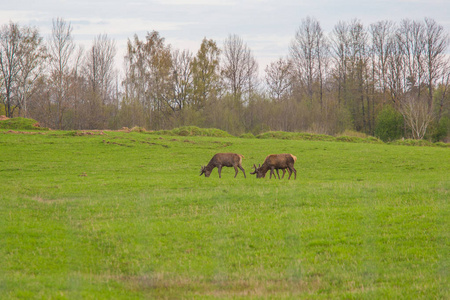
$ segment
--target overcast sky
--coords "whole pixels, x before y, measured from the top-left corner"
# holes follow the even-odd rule
[[[260,72],[270,62],[287,55],[289,46],[302,19],[310,16],[318,20],[326,33],[330,33],[335,25],[340,21],[350,21],[357,18],[366,26],[377,21],[386,20],[399,21],[403,19],[422,20],[426,17],[432,18],[450,33],[450,0],[279,0],[273,1],[263,0],[90,0],[0,0],[0,24],[4,25],[11,21],[19,24],[38,27],[42,36],[47,39],[51,34],[52,20],[59,17],[72,24],[75,42],[88,48],[96,35],[105,34],[116,42],[118,53],[116,58],[118,65],[122,64],[126,41],[137,34],[142,41],[148,31],[156,30],[174,48],[191,50],[195,55],[203,38],[214,39],[220,47],[228,34],[237,34],[246,42],[259,62]]]

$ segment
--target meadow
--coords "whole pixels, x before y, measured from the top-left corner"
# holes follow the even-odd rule
[[[153,298],[174,299],[257,298],[292,299],[362,299],[449,299],[449,230],[450,148],[424,147],[351,142],[179,135],[141,132],[8,131],[0,128],[0,293],[3,299],[139,299]],[[257,179],[251,173],[253,164],[261,163],[270,153],[293,153],[296,157],[297,180]],[[246,171],[246,180],[241,172],[234,178],[234,168],[224,168],[220,180],[216,168],[209,178],[199,177],[201,167],[217,152],[234,152],[244,155],[243,165]]]

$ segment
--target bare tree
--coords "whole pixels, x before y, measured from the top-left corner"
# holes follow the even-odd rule
[[[48,49],[50,57],[50,83],[52,87],[52,98],[57,107],[57,112],[55,125],[61,130],[63,127],[63,121],[64,115],[69,105],[69,97],[68,95],[70,84],[69,76],[71,71],[70,61],[74,53],[75,47],[72,36],[72,28],[71,24],[66,22],[60,18],[53,21],[52,35],[49,44]]]
[[[22,30],[24,38],[23,51],[25,54],[20,61],[20,70],[18,78],[17,95],[19,106],[19,115],[22,115],[22,111],[25,117],[28,117],[28,105],[33,96],[35,89],[35,84],[39,77],[43,76],[45,65],[44,67],[44,62],[47,56],[45,48],[42,43],[42,39],[39,35],[38,30],[30,27],[24,27]]]
[[[360,110],[354,113],[354,119],[360,121],[356,123],[356,130],[361,130],[365,132],[371,132],[372,130],[370,120],[370,99],[368,96],[369,73],[370,59],[368,43],[368,37],[367,32],[361,22],[355,19],[351,24],[351,55],[350,57],[352,78],[354,83],[354,88],[353,93],[356,94],[356,102],[359,102]]]
[[[81,90],[83,86],[84,80],[82,74],[84,50],[81,46],[78,47],[73,60],[73,65],[71,74],[70,95],[73,101],[74,119],[73,127],[78,129],[83,127],[81,118],[82,120],[83,113],[81,107]]]
[[[335,26],[332,33],[331,38],[331,47],[333,56],[334,64],[334,68],[333,72],[337,82],[338,96],[338,101],[339,105],[346,97],[347,93],[347,70],[350,44],[349,29],[350,31],[349,25],[345,22],[340,21]]]
[[[389,57],[392,55],[394,44],[395,24],[391,21],[380,21],[370,25],[370,31],[372,42],[372,55],[373,53],[372,61],[373,65],[372,69],[374,74],[373,79],[375,83],[374,86],[382,92],[383,102],[387,101],[386,100],[387,84],[388,62]]]
[[[266,73],[265,78],[266,83],[270,97],[279,101],[285,98],[290,95],[292,87],[293,75],[291,60],[280,58],[276,62],[272,62],[266,67],[265,72]]]
[[[306,91],[307,97],[312,101],[314,96],[317,95],[321,108],[323,104],[323,89],[326,70],[328,65],[329,49],[329,44],[318,21],[310,17],[305,18],[307,19],[303,19],[299,28],[296,33],[295,38],[290,47],[290,52],[293,62],[294,68],[301,83],[301,85]]]
[[[406,19],[401,22],[397,35],[397,41],[405,67],[403,69],[404,73],[402,77],[404,84],[405,92],[417,86],[417,90],[419,98],[422,91],[422,85],[424,78],[424,69],[425,39],[424,40],[425,32],[424,25],[420,22]]]
[[[39,73],[37,71],[40,66],[40,62],[44,57],[42,45],[42,38],[40,37],[37,29],[26,27],[21,27],[17,24],[11,22],[7,25],[3,25],[0,30],[0,88],[1,96],[7,117],[12,117],[16,108],[23,108],[27,114],[27,101],[32,90],[32,86],[37,78]]]
[[[11,117],[18,103],[17,99],[15,97],[14,90],[17,85],[17,77],[20,71],[20,58],[22,54],[20,45],[21,41],[20,29],[18,25],[11,22],[10,24],[2,26],[0,33],[0,65],[2,74],[1,75],[2,84],[0,85],[2,94],[2,101],[5,107],[6,116]]]
[[[174,96],[173,101],[168,105],[174,110],[181,110],[190,103],[190,99],[192,88],[192,65],[193,57],[192,53],[188,50],[175,50],[172,54],[172,70],[173,76]]]
[[[107,35],[99,35],[94,40],[93,46],[91,48],[86,54],[85,67],[85,71],[92,92],[100,97],[103,104],[111,103],[112,99],[110,97],[113,89],[113,85],[115,77],[114,60],[116,52],[115,42],[108,38]]]
[[[438,99],[438,108],[437,117],[436,121],[439,123],[443,115],[444,111],[445,108],[450,106],[450,102],[449,99],[448,94],[450,87],[450,58],[445,65],[447,66],[443,68],[440,78],[441,78],[441,82],[439,84],[441,90],[441,94],[439,98]]]
[[[368,38],[366,30],[359,20],[353,20],[351,23],[339,22],[335,27],[332,35],[335,76],[337,80],[338,96],[339,102],[344,101],[344,103],[351,113],[354,125],[356,130],[367,131],[371,132],[371,127],[369,122],[370,118],[368,91],[369,77],[370,71]]]
[[[89,104],[88,103],[89,110],[85,112],[88,119],[88,128],[104,128],[106,125],[105,114],[102,112],[106,105],[115,104],[114,93],[115,92],[114,81],[116,77],[114,66],[114,59],[116,50],[114,41],[110,40],[106,35],[100,35],[96,37],[90,50],[86,52],[84,67],[84,77],[86,78],[88,85],[88,93],[87,97]]]
[[[433,119],[433,94],[439,82],[443,91],[441,101],[444,101],[448,82],[448,66],[445,52],[449,44],[449,36],[443,31],[443,27],[439,25],[432,19],[426,19],[422,22],[405,19],[401,23],[397,31],[396,38],[396,46],[391,59],[390,70],[391,74],[390,78],[391,93],[406,121],[408,126],[411,130],[414,138],[419,139],[423,138],[430,123]]]
[[[388,88],[388,93],[394,105],[397,106],[400,98],[406,90],[406,79],[404,79],[406,73],[405,69],[406,67],[405,65],[401,47],[398,41],[399,40],[398,33],[396,33],[390,48],[390,53],[387,57],[386,83]]]
[[[437,24],[433,19],[425,18],[425,28],[424,33],[425,45],[424,70],[425,68],[424,80],[428,88],[428,106],[431,108],[433,101],[433,92],[438,80],[441,79],[445,83],[445,77],[448,77],[448,65],[446,65],[447,60],[448,60],[446,51],[450,42],[448,33],[445,32],[442,26]]]
[[[223,78],[231,93],[236,98],[234,99],[242,100],[242,96],[246,93],[251,94],[255,87],[257,80],[258,65],[250,50],[240,37],[236,35],[231,35],[224,41],[224,59],[222,71]]]

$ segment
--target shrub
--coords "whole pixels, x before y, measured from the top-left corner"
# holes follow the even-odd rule
[[[382,110],[378,115],[376,120],[375,129],[375,136],[385,142],[392,141],[401,138],[402,136],[404,121],[403,116],[391,106],[385,106]]]
[[[450,119],[446,117],[443,117],[432,129],[431,137],[433,142],[443,141],[449,134],[450,126]]]

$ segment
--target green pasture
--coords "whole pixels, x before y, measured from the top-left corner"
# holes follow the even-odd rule
[[[95,132],[33,131],[29,134],[0,128],[0,294],[2,299],[213,299],[219,298],[288,299],[449,299],[449,230],[450,148],[426,147],[347,142],[202,136],[175,136],[143,132]],[[261,163],[270,153],[293,153],[296,157],[297,180],[257,179],[250,174],[253,164]],[[216,168],[209,178],[200,177],[200,168],[217,152],[234,152],[244,155],[243,165],[246,171],[246,180],[241,172],[234,178],[234,168],[224,168],[220,180]]]

